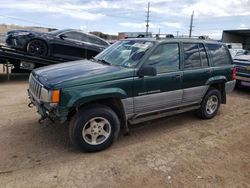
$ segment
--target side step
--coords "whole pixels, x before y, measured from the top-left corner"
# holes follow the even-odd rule
[[[183,108],[179,108],[174,110],[164,111],[152,114],[153,115],[142,115],[136,118],[128,120],[129,123],[132,124],[136,124],[151,120],[160,118],[173,115],[183,113],[189,111],[195,110],[200,108],[200,105],[194,105],[196,106],[191,106]]]

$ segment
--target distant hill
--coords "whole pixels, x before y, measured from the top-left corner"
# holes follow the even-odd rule
[[[47,32],[54,30],[57,30],[54,28],[38,27],[34,26],[35,27],[31,26],[24,26],[14,25],[0,24],[0,33],[5,33],[10,30],[19,29],[25,29],[34,31]]]

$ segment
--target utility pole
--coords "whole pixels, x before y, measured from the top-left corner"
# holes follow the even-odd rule
[[[189,38],[191,38],[193,29],[193,22],[194,12],[193,10],[191,17],[190,25],[189,34]]]
[[[179,31],[176,31],[177,36],[176,34],[177,38],[180,36],[179,35]]]
[[[147,12],[146,19],[146,37],[148,37],[148,33],[149,23],[149,14],[150,2],[148,2]]]

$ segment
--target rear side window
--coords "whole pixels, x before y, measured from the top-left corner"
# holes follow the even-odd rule
[[[221,44],[207,44],[207,46],[209,50],[212,57],[214,66],[221,66],[229,64],[231,64],[231,62],[230,55],[225,47]]]
[[[190,43],[185,43],[183,44],[184,52],[184,69],[196,69],[201,67],[201,63],[199,49],[198,44]]]
[[[101,40],[95,37],[90,37],[90,42],[98,45],[102,45],[107,46],[108,44]]]

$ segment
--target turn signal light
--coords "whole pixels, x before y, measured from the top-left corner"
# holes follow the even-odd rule
[[[60,90],[53,90],[52,93],[52,103],[59,103],[60,97]]]

